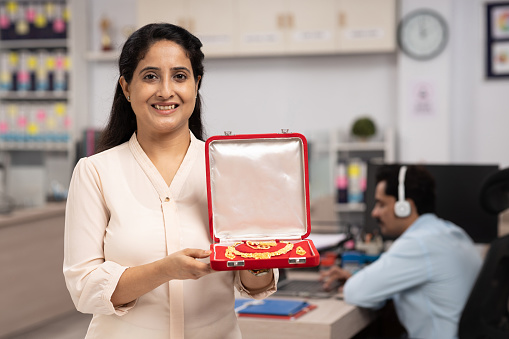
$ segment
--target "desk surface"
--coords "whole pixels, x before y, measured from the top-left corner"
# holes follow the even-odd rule
[[[334,298],[327,299],[305,299],[312,304],[317,305],[317,308],[295,320],[283,320],[264,318],[257,318],[241,317],[238,319],[242,334],[244,339],[267,338],[289,338],[293,339],[298,338],[329,339],[329,338],[340,339],[345,339],[350,338],[371,323],[376,317],[376,312],[350,305],[341,300]],[[317,279],[317,274],[301,273],[294,274],[289,277],[301,279]],[[302,300],[302,298],[284,298],[287,299],[297,299]]]

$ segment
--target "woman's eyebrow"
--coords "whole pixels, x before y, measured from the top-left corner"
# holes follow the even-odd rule
[[[187,67],[183,66],[179,66],[171,68],[172,71],[179,71],[183,70],[189,72],[190,74],[190,70]]]
[[[191,72],[187,67],[183,66],[175,66],[177,67],[173,67],[169,70],[174,71],[187,71],[188,73],[192,73]],[[143,73],[143,72],[152,70],[157,71],[161,70],[160,69],[160,68],[152,66],[147,66],[140,70],[139,74]]]
[[[152,66],[148,66],[146,67],[145,67],[139,71],[139,75],[140,74],[146,71],[153,70],[157,71],[161,69],[160,68]]]

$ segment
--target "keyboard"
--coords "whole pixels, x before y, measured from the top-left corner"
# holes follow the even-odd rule
[[[331,290],[329,291],[324,290],[322,286],[322,282],[315,280],[297,280],[290,279],[282,281],[278,284],[278,289],[274,296],[293,296],[304,297],[327,298],[335,295],[338,293],[338,289],[340,285],[339,282],[333,286]]]

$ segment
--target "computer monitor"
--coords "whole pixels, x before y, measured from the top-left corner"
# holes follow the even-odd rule
[[[439,217],[450,221],[463,228],[476,243],[489,243],[498,236],[498,216],[486,212],[480,205],[480,192],[482,184],[486,178],[499,170],[499,165],[450,165],[424,164],[423,166],[430,172],[435,179],[436,187],[436,213]],[[375,175],[380,163],[368,163],[367,176],[367,186],[365,194],[366,207],[365,218],[365,230],[369,232],[378,228],[376,222],[371,216],[371,212],[374,206],[375,182]]]

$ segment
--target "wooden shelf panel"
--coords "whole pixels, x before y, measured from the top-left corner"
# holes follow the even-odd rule
[[[67,100],[69,93],[65,91],[59,92],[61,91],[53,91],[55,92],[49,91],[42,92],[34,91],[2,91],[0,94],[0,100],[15,100],[13,101],[24,100],[36,101],[39,100]]]
[[[334,207],[335,211],[338,212],[364,212],[367,206],[363,203],[336,203]]]
[[[70,150],[70,144],[63,142],[0,142],[0,151],[54,151],[65,152]]]
[[[7,49],[26,49],[49,48],[67,48],[67,39],[18,39],[16,40],[0,40],[0,49],[4,50]]]

